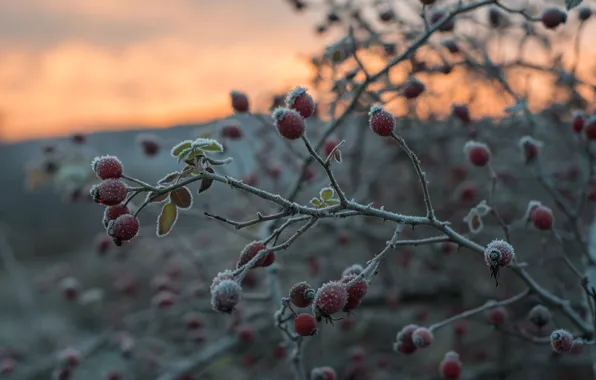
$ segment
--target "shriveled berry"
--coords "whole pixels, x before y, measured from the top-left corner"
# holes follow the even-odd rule
[[[293,285],[289,293],[290,301],[296,306],[302,308],[307,307],[311,305],[313,301],[315,296],[315,292],[309,284],[305,282],[300,282]]]
[[[403,86],[403,94],[406,99],[414,99],[420,96],[425,90],[425,86],[422,82],[417,79],[412,77],[405,82]]]
[[[287,97],[285,101],[287,107],[296,111],[305,119],[311,117],[315,113],[315,109],[316,105],[314,100],[310,94],[308,94],[307,89],[299,86],[289,92]]]
[[[312,369],[310,376],[310,380],[337,380],[337,376],[336,372],[333,368],[326,366],[324,367],[320,367]]]
[[[563,329],[559,329],[552,332],[550,338],[551,346],[555,352],[560,354],[565,353],[569,353],[572,349],[574,344],[574,340],[573,335],[569,332]]]
[[[541,20],[544,26],[549,29],[553,29],[562,24],[566,23],[567,19],[567,14],[562,10],[558,8],[548,8],[542,13]]]
[[[491,155],[490,151],[487,145],[483,143],[471,140],[467,142],[464,146],[463,150],[466,155],[469,162],[476,166],[480,167],[484,166],[489,162]]]
[[[506,309],[502,306],[498,306],[488,310],[486,313],[486,317],[488,322],[493,325],[500,325],[507,321],[508,317],[508,313]]]
[[[299,112],[295,110],[283,107],[280,107],[273,111],[272,115],[276,128],[281,136],[290,140],[301,138],[305,130],[305,123],[303,118]]]
[[[311,314],[303,313],[297,316],[294,320],[294,330],[298,335],[303,336],[312,336],[317,333],[316,324],[316,320]]]
[[[361,304],[362,298],[366,295],[368,288],[368,284],[366,280],[362,279],[358,281],[354,284],[349,286],[347,284],[358,276],[357,274],[349,274],[343,277],[341,281],[346,284],[346,288],[348,297],[345,306],[343,307],[343,311],[348,312],[355,309]]]
[[[123,202],[125,200],[128,193],[128,189],[125,183],[117,179],[110,179],[112,178],[104,180],[90,189],[90,194],[95,202],[108,206],[113,206]]]
[[[459,354],[453,351],[451,351],[446,353],[443,359],[440,364],[439,369],[439,373],[443,380],[457,380],[460,378],[462,370],[462,364],[459,358]]]
[[[130,214],[126,214],[119,216],[116,220],[110,221],[107,230],[108,234],[112,237],[117,245],[122,242],[131,240],[136,237],[139,231],[140,227],[139,220],[134,216]]]
[[[487,245],[484,251],[485,262],[488,266],[502,268],[508,266],[513,260],[515,256],[515,252],[513,246],[507,242],[499,239],[495,239]]]
[[[530,219],[536,228],[540,230],[549,230],[552,228],[554,221],[553,214],[551,209],[545,206],[541,205],[536,205],[530,212]]]
[[[103,180],[111,178],[117,179],[122,176],[123,168],[121,161],[117,157],[108,155],[104,155],[93,159],[91,165],[98,178]]]
[[[241,92],[237,91],[232,91],[230,94],[231,100],[231,104],[234,111],[240,113],[244,113],[249,111],[249,101],[247,95]]]
[[[337,281],[331,281],[322,285],[318,290],[315,296],[313,307],[313,309],[318,320],[321,316],[327,318],[331,315],[342,310],[348,301],[348,293],[344,283]]]
[[[107,227],[110,221],[117,219],[120,215],[130,214],[130,209],[126,206],[122,204],[117,204],[119,205],[109,206],[105,208],[102,222],[107,229]]]
[[[211,300],[212,308],[216,311],[229,314],[233,312],[241,297],[241,287],[236,281],[229,279],[223,279],[214,286],[212,284]]]
[[[432,332],[428,329],[424,327],[420,327],[413,331],[412,336],[412,341],[416,347],[421,348],[425,348],[429,346],[432,342],[434,337]]]
[[[258,241],[253,241],[245,246],[241,252],[237,264],[237,268],[239,268],[247,263],[251,260],[261,251],[267,249],[267,248],[262,242]],[[274,262],[275,258],[275,252],[271,252],[261,257],[255,264],[254,267],[265,267],[270,265]]]
[[[548,308],[542,305],[535,305],[530,311],[528,316],[531,323],[535,325],[536,327],[541,328],[545,326],[550,322],[551,318],[551,314]]]
[[[383,137],[390,136],[394,129],[396,124],[395,117],[381,106],[379,105],[375,105],[370,108],[369,113],[369,125],[372,131],[378,135]]]

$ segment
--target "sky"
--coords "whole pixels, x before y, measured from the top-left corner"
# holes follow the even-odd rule
[[[1,0],[0,5],[0,139],[10,141],[137,125],[165,126],[172,123],[205,120],[229,114],[229,91],[234,90],[244,91],[252,97],[264,96],[269,91],[307,83],[310,73],[309,64],[298,54],[312,52],[320,43],[313,32],[314,15],[296,13],[282,0]]]
[[[233,90],[246,92],[254,103],[272,92],[310,83],[311,67],[303,56],[320,50],[325,44],[312,30],[321,16],[318,12],[297,13],[283,0],[0,0],[0,141],[10,141],[49,137],[81,132],[151,126],[162,127],[178,123],[207,121],[230,114],[229,92]]]

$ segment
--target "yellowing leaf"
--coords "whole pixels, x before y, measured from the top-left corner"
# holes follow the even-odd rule
[[[158,237],[163,237],[170,233],[172,229],[176,222],[178,214],[176,205],[170,202],[164,205],[160,214],[158,218],[157,225],[157,229],[156,233]]]

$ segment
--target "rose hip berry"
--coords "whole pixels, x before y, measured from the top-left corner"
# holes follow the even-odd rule
[[[490,151],[487,145],[483,143],[475,141],[468,141],[463,148],[469,162],[476,166],[480,167],[485,166],[489,162],[491,155]]]
[[[105,208],[103,219],[102,221],[106,229],[110,221],[117,219],[120,215],[130,214],[130,211],[128,207],[123,205],[124,204],[117,204],[119,205],[110,206]]]
[[[211,302],[213,310],[220,312],[229,314],[233,312],[241,297],[241,292],[242,290],[240,286],[235,280],[229,279],[220,279],[216,276],[211,288]]]
[[[504,240],[496,239],[487,245],[484,251],[485,262],[490,268],[491,277],[494,277],[498,282],[499,269],[508,266],[513,260],[515,256],[515,252],[513,246]]]
[[[488,310],[486,313],[486,317],[488,322],[493,325],[500,325],[504,323],[508,318],[508,313],[506,309],[502,306],[498,306]]]
[[[348,293],[344,284],[338,281],[330,281],[321,286],[316,293],[313,305],[313,310],[318,320],[324,318],[329,321],[331,315],[342,310],[347,303],[348,299]]]
[[[567,13],[558,8],[548,8],[542,13],[541,20],[544,26],[549,29],[553,29],[557,27],[561,24],[566,23],[567,19]]]
[[[336,372],[333,368],[326,366],[325,367],[321,367],[315,368],[311,371],[310,378],[310,380],[337,380],[337,376]]]
[[[258,241],[253,241],[245,246],[243,250],[241,251],[239,259],[237,263],[237,268],[239,268],[247,263],[251,260],[261,251],[267,249],[267,248],[262,242]],[[270,252],[259,259],[253,267],[266,267],[271,265],[275,260],[275,252]]]
[[[459,358],[459,354],[453,351],[451,351],[446,353],[443,359],[440,364],[439,369],[439,373],[441,377],[445,380],[457,380],[460,378],[462,369],[462,364]]]
[[[545,206],[541,205],[536,205],[538,206],[533,207],[530,213],[530,219],[535,227],[540,230],[549,230],[552,228],[554,219],[551,209]]]
[[[230,94],[231,100],[231,104],[234,111],[240,113],[244,113],[249,111],[249,101],[247,95],[241,92],[237,91],[232,91]]]
[[[420,96],[425,90],[425,86],[422,82],[415,78],[410,78],[404,83],[403,90],[403,94],[406,99],[414,99]]]
[[[313,301],[315,296],[315,292],[309,284],[305,282],[300,282],[293,285],[289,293],[290,301],[296,306],[302,308],[307,307],[311,305]]]
[[[193,330],[199,329],[203,327],[204,323],[201,317],[198,313],[194,312],[189,312],[184,317],[186,329]]]
[[[104,180],[90,189],[90,194],[95,202],[108,206],[113,206],[123,202],[125,200],[128,193],[128,189],[125,183],[117,179],[110,178]]]
[[[94,158],[91,164],[94,171],[98,178],[103,180],[111,178],[117,179],[122,176],[123,168],[121,161],[117,157],[108,155],[98,157]]]
[[[276,128],[281,136],[290,140],[294,140],[302,137],[306,128],[304,120],[300,113],[297,111],[292,109],[281,107],[273,111],[272,116],[274,120]]]
[[[138,218],[130,214],[125,214],[120,216],[116,219],[109,222],[107,230],[108,234],[112,237],[117,245],[121,245],[122,242],[129,241],[136,237],[138,233],[140,228],[140,224]]]
[[[344,312],[349,312],[357,308],[360,304],[363,298],[366,294],[368,289],[368,285],[366,280],[362,279],[358,281],[354,284],[349,286],[347,284],[351,281],[357,277],[357,274],[349,274],[344,276],[341,281],[346,284],[347,296],[347,301],[343,309]]]
[[[108,236],[104,234],[100,234],[102,235],[97,236],[95,242],[96,251],[99,255],[103,255],[108,252],[112,244],[112,239]]]
[[[539,151],[542,146],[542,143],[536,140],[530,136],[523,136],[519,141],[518,145],[521,151],[523,159],[524,159],[526,164],[533,162],[537,158]]]
[[[316,320],[311,314],[303,313],[297,316],[294,320],[294,330],[298,335],[303,336],[311,336],[316,335],[317,331],[316,326]]]
[[[559,329],[552,332],[550,338],[551,346],[555,352],[560,354],[564,353],[568,353],[572,350],[574,343],[574,339],[571,333],[563,329]]]
[[[155,156],[159,153],[160,149],[160,145],[159,140],[157,136],[151,135],[141,135],[138,140],[140,144],[144,154],[149,157]]]
[[[372,131],[378,135],[384,137],[390,136],[395,128],[396,122],[394,116],[379,105],[375,105],[370,108],[369,113],[369,125]]]
[[[596,138],[596,116],[591,116],[585,120],[584,133],[587,140],[595,140]]]
[[[551,318],[551,314],[548,308],[542,305],[535,305],[530,311],[528,315],[529,321],[537,327],[541,328],[545,326],[550,322]]]
[[[308,94],[307,89],[299,86],[289,92],[287,97],[285,100],[287,107],[296,111],[305,119],[311,117],[315,113],[315,109],[316,105],[314,100],[310,94]]]
[[[453,104],[452,107],[452,114],[455,118],[459,119],[465,126],[471,122],[471,117],[470,115],[468,106],[464,104]]]
[[[223,137],[228,138],[232,140],[234,140],[242,138],[243,134],[241,128],[237,125],[226,125],[222,127],[221,134]]]
[[[428,329],[424,327],[420,327],[413,331],[412,336],[412,341],[417,348],[425,348],[429,346],[432,342],[434,337],[432,332]]]
[[[572,124],[572,130],[577,133],[581,133],[584,127],[585,121],[585,114],[582,112],[577,112],[573,115]]]
[[[399,331],[396,337],[396,342],[394,345],[394,350],[403,354],[408,355],[413,354],[417,349],[417,347],[413,340],[413,334],[420,326],[412,324],[405,326],[401,331]]]

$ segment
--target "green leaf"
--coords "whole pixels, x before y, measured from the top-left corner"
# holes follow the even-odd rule
[[[170,201],[174,204],[181,209],[187,209],[191,208],[193,201],[192,195],[190,191],[187,187],[181,187],[174,190],[170,193]]]
[[[156,233],[158,237],[163,237],[170,233],[172,229],[176,222],[178,214],[176,205],[170,202],[164,205],[160,214],[158,218],[157,225],[157,229]]]
[[[186,140],[174,146],[171,151],[171,155],[174,157],[178,157],[182,151],[191,147],[192,143],[192,141],[190,140]]]
[[[320,196],[323,201],[326,201],[332,198],[334,194],[334,190],[332,188],[328,187],[324,188],[320,191]]]
[[[194,148],[190,147],[188,148],[186,148],[181,151],[178,156],[178,162],[181,162],[182,160],[186,160],[191,153],[193,152]]]
[[[201,138],[199,138],[194,141],[192,145],[194,148],[198,148],[203,150],[206,151],[219,152],[223,152],[223,147],[220,143],[213,139]]]
[[[576,7],[582,3],[582,0],[565,0],[565,3],[567,11],[568,11]]]
[[[325,202],[326,207],[327,206],[332,206],[340,204],[340,203],[339,199],[330,199]]]
[[[320,199],[316,198],[312,198],[310,201],[311,204],[316,207],[320,207],[320,206],[322,203]]]

